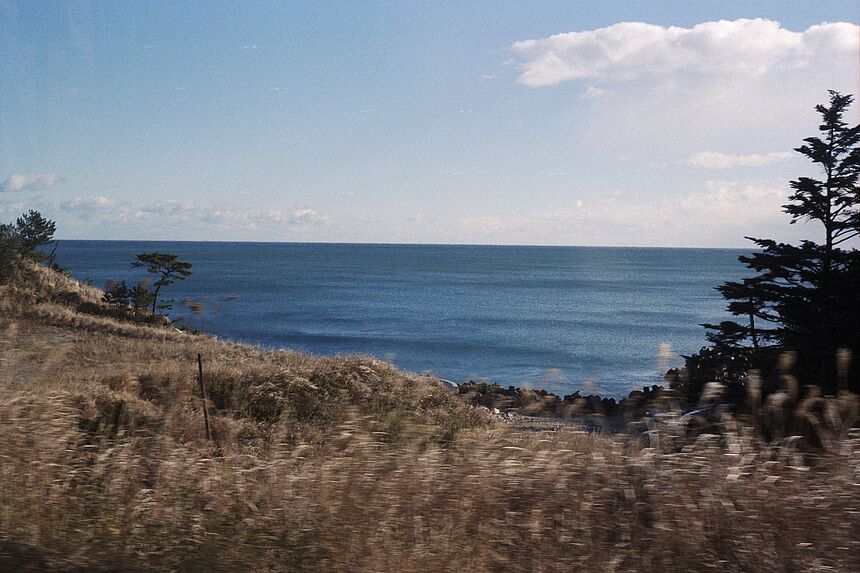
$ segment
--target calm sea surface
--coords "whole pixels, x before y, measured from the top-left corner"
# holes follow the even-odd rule
[[[627,248],[386,245],[183,242],[61,241],[57,253],[59,263],[68,267],[74,277],[102,287],[107,279],[136,282],[147,274],[129,264],[139,252],[169,252],[193,263],[193,277],[164,289],[163,294],[177,302],[189,298],[203,300],[205,311],[201,317],[175,306],[173,317],[182,315],[190,325],[222,337],[274,347],[288,347],[318,354],[367,353],[393,362],[399,367],[417,372],[431,372],[450,380],[484,379],[501,383],[545,388],[564,394],[580,389],[618,396],[636,387],[659,382],[657,356],[659,344],[672,344],[673,356],[667,366],[681,365],[678,355],[694,352],[707,343],[701,323],[725,319],[724,302],[712,287],[743,275],[744,268],[737,260],[740,250]]]

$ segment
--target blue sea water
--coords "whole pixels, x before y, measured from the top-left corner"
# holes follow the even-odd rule
[[[683,364],[679,355],[693,353],[707,343],[701,322],[717,322],[729,316],[715,285],[744,275],[738,250],[702,249],[417,245],[92,241],[60,241],[57,262],[69,268],[74,277],[103,287],[107,278],[135,283],[148,275],[130,264],[138,252],[169,252],[193,263],[193,277],[166,288],[163,295],[177,301],[172,316],[182,316],[190,325],[221,337],[273,347],[286,347],[318,354],[364,353],[385,359],[406,370],[431,373],[455,381],[478,379],[567,393],[580,389],[618,397],[632,389],[659,382],[657,356],[659,344],[672,344],[670,367]],[[178,307],[181,299],[197,299],[205,303],[201,317]]]

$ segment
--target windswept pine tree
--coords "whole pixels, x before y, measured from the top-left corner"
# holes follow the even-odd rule
[[[148,302],[151,306],[151,314],[155,315],[159,307],[159,295],[162,288],[191,276],[192,263],[178,260],[178,256],[164,253],[155,252],[151,253],[143,253],[136,256],[136,260],[131,265],[136,268],[145,268],[147,272],[158,276],[154,283],[152,291],[149,295]],[[131,298],[135,309],[137,309],[141,294],[139,289],[143,286],[138,284],[137,290],[130,291]],[[169,303],[163,303],[162,308],[169,308]]]
[[[728,302],[728,310],[740,320],[704,325],[711,331],[707,337],[724,356],[756,360],[773,351],[791,350],[797,352],[800,374],[830,391],[849,384],[850,376],[837,376],[835,356],[840,349],[848,349],[856,356],[860,355],[860,255],[856,249],[847,249],[849,242],[860,234],[860,192],[857,185],[860,172],[860,126],[849,127],[844,116],[854,97],[831,91],[829,105],[818,105],[816,109],[822,118],[819,137],[807,137],[797,151],[809,159],[820,171],[819,177],[800,177],[790,183],[793,192],[783,210],[792,216],[792,224],[798,221],[819,222],[819,242],[804,240],[798,246],[772,240],[748,237],[761,250],[739,259],[757,274],[738,282],[727,282],[717,288]]]

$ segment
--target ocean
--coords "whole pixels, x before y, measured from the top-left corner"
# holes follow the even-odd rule
[[[366,353],[392,362],[398,367],[459,382],[474,379],[549,390],[563,395],[578,390],[619,397],[633,389],[661,382],[658,369],[683,365],[680,355],[696,352],[707,343],[701,322],[718,322],[729,317],[715,285],[744,276],[745,267],[736,259],[744,250],[714,249],[428,245],[98,241],[63,241],[59,243],[56,259],[78,279],[103,287],[107,279],[136,283],[148,274],[130,266],[136,254],[156,251],[174,254],[194,264],[192,277],[165,288],[162,296],[175,301],[171,316],[221,338],[324,355]],[[181,301],[198,301],[202,314],[191,312]],[[658,359],[659,347],[672,345],[668,361]]]

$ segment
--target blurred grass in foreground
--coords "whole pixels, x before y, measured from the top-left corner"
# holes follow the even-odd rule
[[[855,428],[828,435],[827,447],[802,451],[795,436],[766,439],[751,418],[726,416],[706,433],[693,437],[670,422],[654,429],[647,446],[635,436],[588,434],[572,426],[550,431],[531,431],[502,423],[426,379],[365,357],[316,358],[292,352],[268,351],[77,312],[67,302],[98,304],[99,293],[46,273],[35,291],[4,286],[0,293],[0,563],[0,569],[22,571],[692,571],[860,571],[860,434]],[[215,442],[205,441],[193,359],[198,351],[204,355]]]

